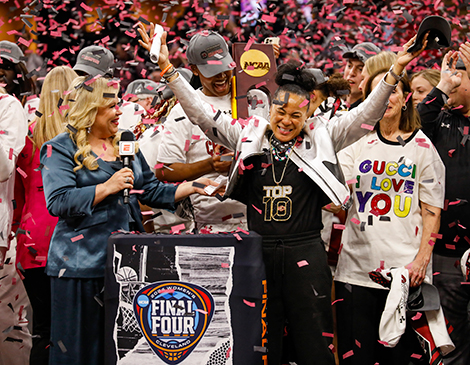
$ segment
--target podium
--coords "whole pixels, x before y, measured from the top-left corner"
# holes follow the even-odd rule
[[[235,234],[193,235],[115,234],[109,238],[105,280],[105,332],[106,364],[162,364],[213,365],[217,364],[254,365],[267,364],[266,343],[266,308],[267,292],[262,254],[262,237],[253,232],[246,234],[239,232]]]

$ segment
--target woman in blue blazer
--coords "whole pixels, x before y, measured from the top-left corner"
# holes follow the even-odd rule
[[[68,131],[52,139],[41,148],[41,162],[44,190],[48,209],[51,215],[58,216],[59,220],[51,240],[46,271],[51,278],[52,307],[51,339],[53,344],[49,364],[102,364],[104,360],[104,313],[99,296],[103,289],[107,240],[111,233],[120,230],[129,231],[136,230],[143,231],[138,201],[153,207],[174,209],[174,203],[193,193],[205,194],[203,190],[188,182],[176,186],[159,182],[150,170],[142,154],[137,152],[131,168],[123,168],[118,158],[118,120],[121,113],[117,104],[118,82],[104,78],[90,79],[79,77],[73,81],[64,109],[68,109]],[[130,194],[130,204],[124,204],[122,191],[126,188],[138,190],[138,194]],[[203,185],[213,183],[206,179],[197,179]]]

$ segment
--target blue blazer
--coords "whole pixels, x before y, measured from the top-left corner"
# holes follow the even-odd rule
[[[105,161],[98,159],[98,169],[93,171],[84,167],[76,172],[72,171],[77,165],[74,160],[77,147],[67,132],[59,135],[44,144],[41,149],[40,160],[43,166],[42,175],[47,208],[51,215],[60,217],[51,239],[46,269],[46,273],[51,276],[58,276],[61,269],[65,269],[62,277],[89,278],[104,277],[107,241],[112,232],[119,230],[129,230],[129,222],[141,220],[138,199],[145,205],[161,208],[174,209],[175,185],[160,183],[149,168],[142,154],[138,152],[132,164],[134,175],[134,189],[145,191],[141,194],[131,194],[129,207],[123,203],[123,192],[109,196],[93,207],[96,185],[107,181],[116,171]],[[52,152],[48,158],[48,145],[52,146]]]

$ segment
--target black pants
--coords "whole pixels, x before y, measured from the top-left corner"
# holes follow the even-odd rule
[[[268,293],[267,315],[268,329],[268,365],[277,365],[281,363],[283,331],[287,320],[290,328],[290,336],[294,342],[295,354],[295,360],[298,365],[321,364],[329,365],[334,364],[334,357],[330,347],[333,339],[327,335],[333,333],[333,324],[331,304],[331,289],[332,279],[330,270],[327,264],[327,256],[319,234],[305,235],[301,237],[292,237],[287,239],[263,240],[263,258],[265,263]]]
[[[49,276],[46,275],[44,268],[25,269],[23,283],[27,292],[33,310],[32,325],[33,344],[30,356],[30,365],[47,365],[49,361],[49,348],[50,338],[51,316],[51,305],[50,282]]]
[[[444,357],[444,361],[446,365],[468,365],[470,361],[470,285],[461,285],[464,280],[461,270],[453,265],[460,257],[446,257],[435,254],[433,256],[433,270],[440,273],[433,276],[434,285],[438,288],[440,296],[441,304],[445,316],[449,323],[453,327],[453,331],[449,334],[456,348],[451,353]]]
[[[338,336],[338,355],[341,365],[373,365],[377,363],[381,365],[406,365],[411,363],[413,353],[422,354],[417,338],[409,324],[395,348],[388,348],[378,342],[380,321],[385,305],[389,291],[348,284],[340,282],[335,282],[336,299],[341,300],[336,303],[337,328]]]

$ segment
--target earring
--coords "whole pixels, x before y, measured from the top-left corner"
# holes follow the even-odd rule
[[[406,104],[402,107],[402,111],[406,111],[407,109],[407,105]]]
[[[87,130],[88,135],[91,131],[91,127],[88,127]]]

